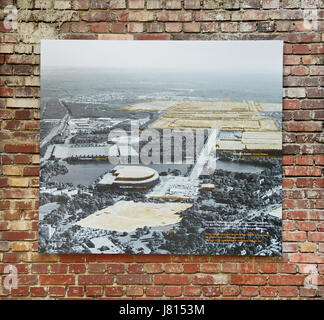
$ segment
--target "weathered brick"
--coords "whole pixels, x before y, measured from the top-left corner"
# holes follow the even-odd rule
[[[75,284],[75,279],[74,275],[40,275],[39,278],[39,283],[42,285],[53,285],[62,284],[68,285]]]
[[[166,0],[166,9],[181,9],[182,6],[181,1],[182,0]]]
[[[99,284],[112,284],[113,282],[113,276],[111,275],[101,275],[97,274],[99,275],[79,275],[78,278],[78,284],[80,285],[84,285],[84,284],[88,285]]]
[[[145,290],[146,296],[153,297],[162,297],[163,295],[163,287],[155,286],[147,286]]]
[[[149,0],[151,1],[147,1],[147,9],[161,9],[162,7],[162,0]]]
[[[175,284],[179,285],[188,284],[190,283],[190,277],[186,275],[155,275],[154,278],[155,284]]]
[[[109,5],[111,9],[125,9],[126,7],[126,0],[110,0]]]
[[[118,280],[116,280],[118,284],[149,284],[152,282],[152,278],[151,275],[143,275],[133,274],[131,275],[117,275],[116,278]],[[157,284],[158,284],[158,282],[154,282]]]
[[[123,287],[119,286],[108,286],[106,287],[105,288],[105,295],[108,296],[112,296],[119,297],[123,295]]]
[[[200,7],[200,0],[184,0],[184,8],[187,9],[199,9]]]
[[[145,4],[145,1],[143,0],[128,0],[130,10],[131,9],[143,9]]]
[[[181,296],[182,292],[182,288],[178,286],[166,286],[165,289],[165,296],[168,297],[174,297]]]
[[[126,289],[126,295],[129,296],[142,296],[144,292],[144,288],[141,286],[135,285],[133,286],[127,286]]]
[[[90,3],[90,8],[93,9],[107,9],[107,1],[105,0],[91,0]]]
[[[256,285],[262,285],[266,284],[267,280],[267,276],[261,275],[237,275],[233,274],[232,276],[231,274],[230,280],[231,284]]]

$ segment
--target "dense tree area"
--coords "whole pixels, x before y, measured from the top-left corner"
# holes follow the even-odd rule
[[[215,184],[215,190],[200,190],[198,198],[194,206],[182,214],[182,218],[176,233],[163,233],[165,240],[162,247],[172,253],[195,254],[223,254],[274,255],[281,254],[281,220],[268,214],[271,205],[281,204],[281,159],[267,159],[267,168],[260,173],[243,173],[218,170],[210,177],[206,177],[204,182]],[[206,242],[204,233],[239,234],[246,234],[247,230],[243,227],[244,223],[260,223],[263,227],[257,227],[253,230],[249,230],[247,234],[254,235],[246,238],[250,240],[255,240],[255,242],[233,241]],[[208,227],[208,222],[216,222],[223,222],[222,227]],[[256,235],[261,232],[269,236],[260,237]]]
[[[56,160],[54,161],[48,161],[43,164],[42,165],[40,172],[40,182],[45,184],[46,182],[50,181],[51,177],[59,175],[63,175],[67,173],[68,171],[67,167],[62,163],[64,162],[59,162]]]
[[[79,185],[77,194],[72,196],[43,194],[41,204],[57,202],[61,205],[44,217],[41,224],[44,228],[40,230],[41,237],[39,244],[41,251],[57,253],[68,252],[91,252],[94,246],[90,239],[102,236],[126,253],[142,253],[149,249],[153,253],[194,254],[219,254],[276,255],[281,253],[281,220],[268,214],[271,208],[281,206],[281,159],[261,159],[264,168],[263,172],[247,173],[222,170],[216,170],[213,175],[201,177],[201,183],[211,183],[215,185],[215,190],[200,190],[197,198],[192,207],[181,213],[182,219],[178,224],[172,226],[173,232],[167,232],[162,228],[139,228],[132,233],[83,228],[74,223],[96,212],[121,200],[151,202],[159,202],[164,200],[150,199],[146,197],[146,192],[111,189],[104,191],[100,191],[90,187]],[[261,242],[246,242],[234,241],[206,242],[204,233],[239,234],[247,233],[252,234],[248,239],[260,241],[260,237],[255,234],[261,233],[269,235],[261,238]],[[243,226],[247,223],[263,223],[262,228],[258,227],[253,230],[248,230]],[[61,184],[58,188],[69,188],[70,184]],[[50,226],[52,234],[51,238],[45,226]],[[102,245],[101,251],[109,250],[108,246]],[[249,164],[256,159],[245,159]],[[135,243],[140,241],[141,245],[136,247]],[[222,224],[213,227],[214,222]],[[232,157],[230,161],[239,161]]]

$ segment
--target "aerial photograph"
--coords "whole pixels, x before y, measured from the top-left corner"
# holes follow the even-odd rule
[[[282,256],[282,76],[283,42],[275,40],[259,41],[189,41],[41,40],[41,90],[39,252],[44,253],[141,254],[238,255],[263,256]]]

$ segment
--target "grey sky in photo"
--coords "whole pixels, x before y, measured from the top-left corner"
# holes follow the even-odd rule
[[[41,67],[92,67],[130,69],[154,69],[178,71],[195,71],[251,73],[282,73],[283,60],[283,42],[278,40],[238,41],[164,41],[90,40],[41,40]]]

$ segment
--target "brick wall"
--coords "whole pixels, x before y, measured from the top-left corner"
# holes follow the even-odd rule
[[[18,8],[18,30],[6,30],[1,22],[0,69],[1,73],[0,88],[1,142],[0,146],[2,166],[0,176],[0,277],[5,278],[4,268],[10,263],[18,268],[18,289],[12,289],[10,293],[0,285],[0,298],[61,298],[65,297],[102,298],[162,298],[238,299],[324,299],[324,223],[323,178],[324,150],[322,130],[323,111],[324,37],[324,4],[322,0],[128,0],[89,0],[63,1],[41,0],[0,0],[2,21],[5,15],[3,9],[6,5],[13,4]],[[284,39],[284,73],[283,116],[284,122],[283,145],[283,258],[266,257],[194,256],[162,255],[47,255],[37,253],[38,196],[39,172],[39,42],[40,38],[67,39],[161,39],[169,40],[202,39]],[[309,288],[304,286],[305,278],[313,272],[318,274],[311,276],[317,287]],[[317,14],[317,21],[303,21],[310,11]]]

